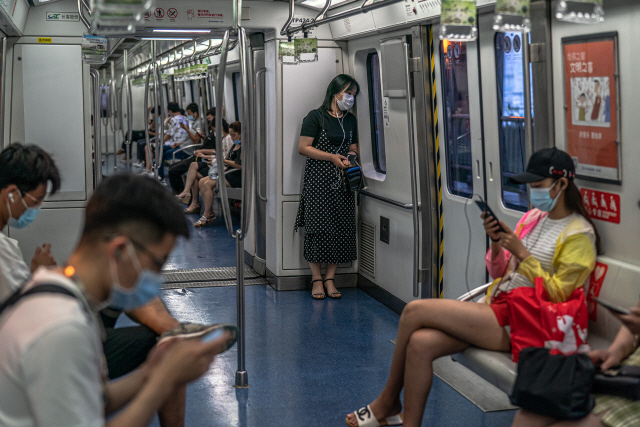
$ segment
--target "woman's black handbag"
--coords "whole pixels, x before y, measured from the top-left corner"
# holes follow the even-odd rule
[[[594,407],[594,398],[590,395],[595,368],[589,357],[585,354],[561,355],[551,355],[548,349],[531,347],[521,351],[518,363],[518,375],[510,397],[511,403],[533,413],[558,419],[575,420],[580,419],[588,415]]]
[[[352,191],[356,191],[360,190],[363,186],[363,179],[364,179],[361,167],[359,165],[357,156],[353,154],[348,154],[347,157],[351,165],[349,168],[343,170],[345,186],[347,190]]]
[[[611,369],[604,372],[599,372],[595,374],[593,383],[592,392],[597,394],[601,394],[617,396],[636,401],[640,399],[640,366],[623,365],[617,368]]]

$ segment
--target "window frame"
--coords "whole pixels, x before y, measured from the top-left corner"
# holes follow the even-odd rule
[[[452,195],[466,199],[472,199],[474,195],[473,164],[473,158],[470,165],[470,193],[458,189],[452,188],[451,184],[453,175],[451,172],[449,161],[450,157],[449,147],[448,130],[449,118],[447,112],[447,92],[446,87],[447,81],[445,71],[446,61],[445,57],[447,54],[444,50],[444,40],[439,43],[441,85],[443,105],[442,106],[442,115],[443,119],[442,128],[445,158],[446,180],[446,190]],[[467,99],[469,110],[469,148],[471,155],[473,152],[472,141],[470,136],[471,128],[471,112],[470,114],[471,103]],[[466,64],[467,84],[468,82],[468,60]],[[457,179],[456,182],[463,182]],[[469,89],[466,94],[469,95]]]
[[[384,117],[382,123],[378,123],[376,112],[376,97],[373,72],[372,68],[373,58],[375,55],[378,60],[378,78],[381,85],[380,54],[376,51],[367,54],[366,60],[367,78],[369,101],[369,111],[372,151],[373,166],[377,173],[386,175],[386,148],[384,130]],[[380,164],[380,142],[384,152],[384,160],[385,166],[383,169]],[[383,96],[381,91],[378,95],[381,102],[380,108],[382,109]],[[380,141],[379,135],[382,135],[382,140]],[[381,125],[380,129],[377,127]]]

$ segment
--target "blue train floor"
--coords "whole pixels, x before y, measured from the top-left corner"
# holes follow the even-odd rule
[[[342,300],[312,301],[308,291],[277,292],[267,285],[246,286],[246,365],[250,387],[246,389],[234,389],[237,364],[237,346],[217,357],[207,374],[188,386],[186,427],[290,427],[304,425],[316,427],[343,426],[346,414],[370,403],[384,386],[393,354],[399,316],[359,289],[342,289]],[[432,427],[509,427],[515,411],[485,413],[448,385],[435,377],[422,425]],[[236,322],[236,287],[210,287],[163,291],[162,298],[173,315],[180,321],[202,323]],[[191,239],[179,241],[169,259],[166,269],[226,267],[235,266],[235,241],[228,234],[222,218],[218,218],[211,226],[201,229],[192,228]],[[109,157],[103,169],[106,175],[113,173],[113,155]],[[118,326],[125,326],[133,323],[123,316]],[[186,215],[191,224],[198,219],[198,215]],[[157,418],[152,421],[151,426],[160,427]],[[118,167],[119,172],[126,170],[122,162]],[[234,230],[238,224],[234,217]]]

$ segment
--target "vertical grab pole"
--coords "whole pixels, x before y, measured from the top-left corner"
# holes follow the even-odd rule
[[[216,137],[216,158],[218,165],[218,176],[224,179],[224,167],[225,169],[224,159],[222,123],[223,107],[223,99],[225,80],[226,64],[230,39],[231,30],[229,29],[224,34],[220,59],[215,85],[216,113],[215,119]],[[226,186],[224,182],[218,186],[226,227],[228,232],[231,237],[235,237],[232,226]]]
[[[111,61],[111,78],[109,84],[109,98],[108,102],[109,106],[110,126],[112,132],[114,153],[114,170],[117,170],[117,160],[116,156],[117,150],[117,144],[116,131],[118,130],[117,103],[117,87],[115,73],[115,66],[114,61]]]
[[[260,200],[267,203],[267,195],[261,193],[262,181],[262,160],[260,156],[262,152],[262,145],[265,143],[258,128],[258,123],[262,124],[260,118],[260,109],[263,104],[264,106],[264,96],[262,96],[263,88],[262,84],[259,85],[260,77],[266,73],[267,69],[263,67],[255,73],[255,83],[254,106],[254,131],[253,138],[255,155],[254,160],[256,163],[256,174],[255,179],[256,193]],[[261,103],[258,105],[258,95],[260,95]]]
[[[237,253],[237,323],[240,332],[238,342],[238,367],[236,373],[236,380],[235,387],[240,388],[248,388],[248,376],[245,366],[245,300],[244,277],[244,249],[243,240],[246,235],[251,215],[253,158],[253,153],[252,110],[253,78],[251,56],[248,51],[247,37],[244,29],[239,25],[237,34],[239,41],[241,73],[242,78],[243,112],[244,122],[243,126],[242,169],[242,203],[240,228],[236,233]]]
[[[100,118],[96,116],[100,110],[100,76],[97,69],[92,68],[90,71],[91,78],[93,85],[93,101],[92,108],[93,112],[94,152],[94,180],[96,188],[100,184],[102,177],[102,159],[100,127]]]
[[[126,75],[127,83],[127,106],[128,114],[127,112],[128,124],[128,133],[127,137],[128,145],[128,163],[127,168],[130,173],[132,169],[132,146],[133,118],[132,111],[133,113],[132,93],[132,89],[131,80],[128,74]]]
[[[533,153],[533,129],[531,103],[531,78],[529,64],[529,55],[530,49],[528,33],[523,30],[522,35],[523,74],[524,83],[525,119],[525,156],[524,167],[526,168],[527,163]],[[529,186],[527,186],[527,192],[529,192]]]
[[[161,110],[160,139],[156,146],[157,154],[157,163],[156,176],[160,168],[164,167],[163,162],[163,151],[165,132],[164,128],[165,124],[165,117],[168,112],[168,106],[162,85],[162,74],[160,68],[157,64],[154,64],[155,69],[154,80],[154,90],[156,97],[156,102],[159,106],[158,109]]]
[[[159,99],[159,93],[157,81],[155,60],[157,55],[156,48],[156,40],[151,40],[151,62],[150,66],[153,72],[154,86],[154,106],[156,118],[156,125],[155,140],[156,144],[155,149],[155,163],[151,157],[150,160],[154,166],[153,167],[154,176],[157,180],[159,167],[162,167],[160,156],[162,152],[164,142],[161,130],[164,121],[161,112],[161,103]],[[157,118],[160,118],[160,123],[158,123]]]
[[[127,93],[129,90],[128,67],[128,49],[124,49],[124,59],[123,64],[124,68],[123,75],[121,83],[121,92],[120,99],[126,103],[127,113],[127,124],[129,124],[129,117],[131,113],[129,103],[129,96]],[[125,140],[125,149],[126,169],[130,171],[131,161],[131,148],[130,133],[131,129],[128,130],[126,136],[125,134],[123,129],[122,129]],[[121,126],[123,121],[123,117],[121,113]]]
[[[413,277],[412,281],[414,298],[419,296],[419,282],[418,278],[419,258],[419,250],[418,239],[420,238],[419,233],[418,192],[416,178],[415,143],[414,138],[413,104],[412,103],[411,76],[409,50],[409,46],[407,42],[403,43],[405,64],[406,92],[408,125],[410,164],[411,192],[412,196],[412,207],[414,234],[413,255]]]
[[[144,111],[146,115],[145,124],[145,135],[146,151],[145,151],[148,155],[149,161],[152,162],[153,158],[150,140],[149,133],[149,122],[148,118],[149,102],[149,96],[150,76],[151,66],[149,65],[146,71],[145,85],[144,100]]]

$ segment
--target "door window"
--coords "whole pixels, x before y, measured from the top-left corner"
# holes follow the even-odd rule
[[[501,188],[503,204],[508,208],[525,212],[528,208],[527,192],[526,185],[511,184],[509,178],[524,171],[526,167],[524,100],[524,83],[521,33],[507,32],[505,33],[496,33],[495,43],[496,49],[496,69],[498,97],[499,136],[501,167]]]
[[[444,40],[441,44],[441,54],[443,94],[444,104],[444,133],[447,179],[447,189],[452,194],[467,198],[471,198],[473,194],[473,181],[469,101],[469,94],[466,43]]]
[[[378,53],[372,53],[367,56],[368,81],[372,143],[373,162],[375,170],[379,173],[386,173],[386,157],[384,133],[383,101],[381,83],[380,62]]]

